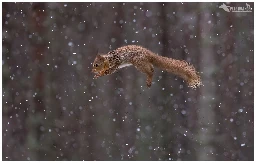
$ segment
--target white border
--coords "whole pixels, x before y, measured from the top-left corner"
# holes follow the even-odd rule
[[[1,13],[2,11],[2,2],[32,2],[28,0],[15,0],[17,1],[9,0],[1,1],[0,5],[1,9]],[[121,2],[158,2],[160,1],[153,1],[149,0],[147,1],[143,0],[139,1],[133,0],[125,0]],[[71,2],[67,0],[58,1],[40,0],[40,2]],[[92,2],[119,2],[121,1],[114,0],[110,1],[100,0],[95,0]],[[0,153],[1,160],[3,159],[2,156],[2,134],[1,132],[1,138],[0,142],[1,146],[1,155]],[[178,0],[174,0],[170,1],[166,0],[161,0],[160,2],[181,2]],[[2,109],[1,111],[0,123],[1,125],[0,127],[2,133],[2,111]],[[0,101],[1,105],[1,109],[3,106],[2,99],[3,98],[2,89],[0,91],[2,97]],[[211,0],[207,0],[203,1],[200,2],[219,2],[221,1]],[[2,76],[2,64],[0,69],[1,71],[1,85],[3,89]],[[187,0],[181,1],[183,2],[198,2],[200,1]],[[254,68],[253,72],[256,68],[255,63],[255,48],[254,50]],[[73,2],[91,2],[89,1],[75,0],[77,1],[70,1]],[[1,40],[2,42],[2,25],[1,23],[0,32],[1,36]],[[256,17],[255,11],[254,13],[254,33],[255,31],[255,15]],[[254,92],[255,94],[255,80],[256,78],[254,74],[254,76]],[[255,131],[255,127],[254,130],[254,146],[255,148]],[[243,2],[240,0],[233,0],[232,2]],[[248,0],[245,2],[254,2],[254,0]],[[2,53],[2,44],[1,42],[0,48],[0,49]],[[256,44],[255,43],[255,34],[254,37],[254,48]],[[2,63],[2,59],[2,55],[0,55],[1,62]],[[256,97],[254,93],[254,100],[255,102]],[[254,148],[254,155],[255,157],[256,152]],[[2,23],[2,13],[0,19]],[[160,162],[158,161],[149,161],[152,162]],[[56,161],[61,163],[64,161]],[[256,115],[254,111],[254,118],[255,116]],[[93,161],[86,161],[89,162],[95,162]],[[199,162],[197,161],[190,161],[193,162]],[[224,1],[226,2],[230,2],[232,1]],[[28,162],[26,161],[20,161],[23,162]],[[117,162],[122,162],[120,161],[114,161]],[[10,162],[14,162],[12,161],[7,161]],[[140,161],[136,161],[134,162],[138,162]],[[219,162],[223,162],[225,161],[221,161]],[[255,4],[254,7],[255,9]],[[241,161],[244,162],[246,161]],[[254,9],[252,10],[254,11]],[[51,160],[50,162],[52,162]],[[144,160],[143,162],[145,162]],[[255,103],[254,104],[255,106]]]

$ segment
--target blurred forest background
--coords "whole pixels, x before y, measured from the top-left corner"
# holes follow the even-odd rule
[[[2,148],[3,152],[3,160],[253,160],[254,146],[254,133],[253,88],[254,20],[253,13],[241,13],[227,12],[218,7],[224,3],[124,3],[2,3],[2,36],[3,58],[2,62],[3,84],[3,130]],[[94,80],[91,71],[92,63],[98,50],[103,53],[127,44],[134,44],[141,45],[160,55],[185,60],[193,64],[200,73],[204,86],[194,90],[188,87],[181,78],[156,69],[152,86],[149,90],[145,84],[145,76],[132,67],[125,68],[115,74]],[[246,7],[246,3],[229,3],[225,5]],[[248,3],[254,11],[254,3]]]

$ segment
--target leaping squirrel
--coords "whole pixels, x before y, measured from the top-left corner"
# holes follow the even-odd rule
[[[185,80],[188,84],[188,86],[194,88],[199,87],[202,83],[200,77],[196,71],[193,65],[191,65],[187,62],[182,60],[178,60],[166,57],[160,56],[147,49],[140,46],[134,45],[128,45],[116,49],[107,53],[107,54],[97,55],[94,61],[93,66],[92,72],[96,74],[94,77],[95,79],[99,77],[111,74],[124,67],[133,65],[141,72],[146,74],[147,78],[146,83],[149,88],[152,83],[152,79],[154,71],[154,66],[179,76]]]

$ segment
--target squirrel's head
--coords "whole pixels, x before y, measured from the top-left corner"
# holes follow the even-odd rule
[[[92,72],[96,73],[107,68],[109,64],[108,63],[107,59],[106,59],[101,55],[97,54],[97,55],[93,63],[93,65]]]

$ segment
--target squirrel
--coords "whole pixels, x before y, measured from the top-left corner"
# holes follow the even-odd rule
[[[187,62],[182,60],[178,60],[166,57],[160,56],[149,50],[141,46],[135,45],[126,45],[111,51],[106,54],[97,54],[93,64],[92,72],[95,73],[94,79],[103,76],[115,73],[118,70],[124,67],[133,65],[138,70],[147,75],[146,83],[147,87],[151,87],[154,70],[154,66],[161,69],[174,74],[182,78],[187,82],[189,87],[196,88],[202,85],[201,79],[198,73],[195,69],[193,65],[191,65]]]

